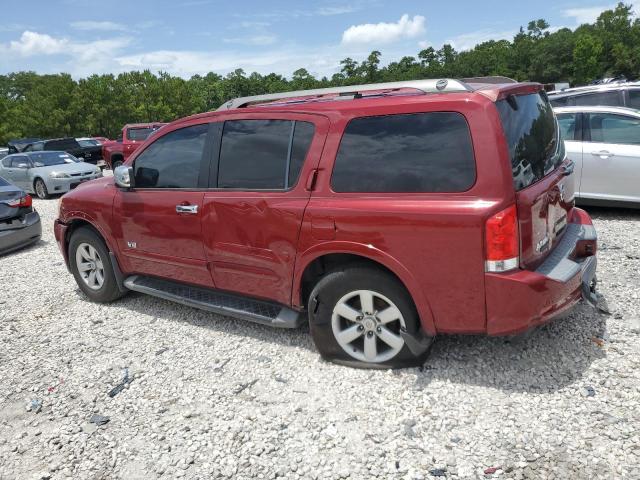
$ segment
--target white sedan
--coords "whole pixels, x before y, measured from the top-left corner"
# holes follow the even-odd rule
[[[640,208],[640,110],[618,107],[597,106],[556,107],[555,111],[565,143],[568,157],[576,163],[576,197],[579,203],[589,205],[614,205]]]

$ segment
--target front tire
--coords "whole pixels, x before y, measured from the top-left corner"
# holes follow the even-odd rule
[[[419,366],[425,358],[415,356],[408,348],[400,332],[403,330],[412,335],[418,331],[419,323],[417,312],[409,294],[396,278],[384,271],[366,266],[352,266],[328,273],[317,284],[310,295],[309,306],[310,329],[315,344],[324,359],[340,364],[362,368],[373,368],[377,369]]]
[[[123,165],[123,161],[121,160],[115,160],[112,164],[112,169],[114,172],[116,168]]]
[[[45,183],[41,178],[37,178],[34,183],[34,188],[35,192],[39,199],[48,199],[49,197],[49,193]]]
[[[94,302],[105,303],[121,298],[125,294],[119,289],[107,247],[103,240],[96,232],[89,228],[81,227],[73,233],[69,245],[69,261],[71,270],[78,285],[85,295]]]

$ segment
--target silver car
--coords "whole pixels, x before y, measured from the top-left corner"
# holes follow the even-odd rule
[[[554,109],[564,138],[568,157],[576,163],[576,197],[579,203],[590,205],[614,205],[640,208],[640,110],[618,107],[596,106],[584,106],[580,107],[564,107]]]
[[[11,154],[0,160],[0,175],[10,182],[30,193],[35,193],[40,199],[46,199],[52,194],[61,194],[67,192],[82,183],[102,176],[101,170],[97,166],[80,161],[70,154],[60,151],[41,151]]]

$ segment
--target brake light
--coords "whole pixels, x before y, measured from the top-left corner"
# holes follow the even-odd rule
[[[494,215],[486,221],[485,230],[486,234],[485,239],[486,257],[485,270],[488,272],[503,272],[515,269],[519,264],[519,244],[517,207],[513,205]]]
[[[28,194],[18,199],[15,199],[8,202],[7,203],[9,207],[18,208],[27,208],[32,206],[32,197]]]

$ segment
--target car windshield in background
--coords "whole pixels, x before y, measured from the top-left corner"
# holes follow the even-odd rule
[[[94,140],[78,140],[79,145],[84,148],[89,147],[91,147],[100,146],[100,143],[98,141]]]
[[[559,142],[559,133],[553,110],[544,93],[517,96],[513,95],[496,103],[503,125],[510,153],[515,190],[521,190],[538,181],[559,166],[564,159],[564,142]]]
[[[142,141],[147,139],[157,128],[151,127],[145,127],[143,128],[131,128],[127,130],[127,139],[134,141]]]
[[[38,153],[34,153],[29,156],[35,167],[44,167],[67,164],[70,163],[77,163],[78,161],[75,157],[69,154],[62,152],[42,152]]]

